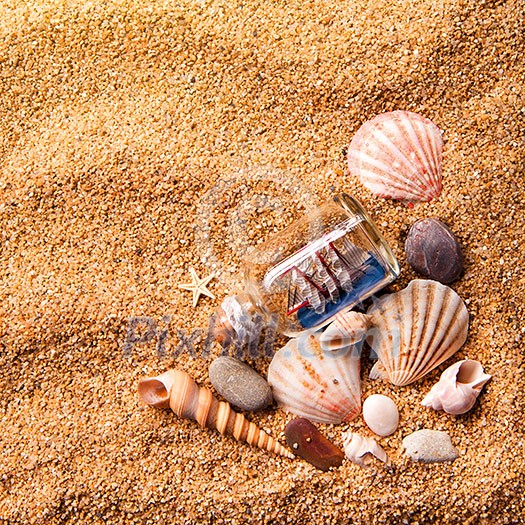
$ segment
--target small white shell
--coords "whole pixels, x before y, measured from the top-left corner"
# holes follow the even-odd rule
[[[266,319],[257,314],[254,307],[247,294],[241,294],[239,295],[226,297],[216,312],[212,327],[212,331],[216,341],[226,347],[233,343],[239,347],[243,347],[258,341],[265,326]]]
[[[384,395],[378,394],[373,394],[364,401],[362,410],[364,419],[368,427],[376,434],[380,436],[388,436],[395,432],[399,423],[399,413],[396,405],[392,399]]]
[[[336,352],[324,352],[319,345],[318,335],[305,334],[296,339],[292,339],[280,350],[274,356],[268,370],[268,382],[272,388],[273,395],[279,406],[299,416],[321,423],[338,423],[351,420],[359,414],[361,407],[360,366],[360,354],[352,347]]]
[[[438,196],[442,190],[441,171],[443,141],[440,129],[428,119],[416,113],[405,111],[395,111],[378,115],[361,126],[352,140],[348,150],[348,164],[350,173],[358,177],[369,190],[382,197],[398,199],[409,204],[418,201],[429,201]]]
[[[456,415],[468,412],[474,405],[484,385],[491,379],[491,375],[485,374],[482,366],[478,361],[470,360],[462,360],[454,364],[445,370],[442,374],[439,381],[434,385],[422,402],[422,406],[433,408],[436,410],[443,410],[447,413]]]
[[[388,465],[391,464],[386,453],[377,443],[374,439],[361,436],[355,433],[349,432],[343,435],[345,456],[351,461],[364,468],[370,467],[374,457]]]

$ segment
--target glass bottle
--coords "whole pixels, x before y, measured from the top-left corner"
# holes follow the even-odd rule
[[[237,295],[226,298],[217,311],[214,329],[216,339],[226,346],[232,343],[239,347],[259,341],[262,333],[269,326],[288,336],[296,336],[304,330],[317,331],[330,322],[335,314],[351,309],[396,279],[399,273],[399,265],[390,248],[367,213],[356,199],[343,193],[318,208],[312,213],[296,221],[283,231],[271,236],[244,261],[244,291]]]

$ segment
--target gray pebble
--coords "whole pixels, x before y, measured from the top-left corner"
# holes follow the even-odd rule
[[[407,261],[414,270],[424,276],[444,284],[448,284],[458,279],[463,269],[463,257],[460,245],[451,231],[445,224],[436,219],[429,218],[417,221],[410,229],[405,246]]]
[[[263,409],[272,403],[272,392],[270,386],[263,377],[245,363],[232,357],[222,356],[212,362],[209,368],[209,374],[210,380],[216,391],[233,406],[244,411],[254,411]]]
[[[425,429],[412,433],[403,439],[403,444],[407,453],[413,460],[427,463],[431,463],[453,461],[459,456],[458,450],[453,446],[449,435],[445,432]]]

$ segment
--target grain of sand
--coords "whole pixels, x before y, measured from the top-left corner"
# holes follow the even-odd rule
[[[265,2],[253,0],[109,1],[0,1],[0,352],[1,403],[0,522],[8,524],[101,523],[250,523],[409,523],[524,524],[524,289],[525,46],[523,2],[514,0],[322,1]],[[207,366],[219,349],[202,356],[204,332],[211,314],[225,295],[234,291],[243,251],[343,189],[359,198],[385,233],[402,265],[402,275],[391,289],[400,289],[416,276],[404,260],[403,243],[410,225],[422,217],[438,217],[452,228],[464,248],[467,270],[453,287],[466,300],[471,317],[469,340],[456,357],[479,359],[493,377],[472,413],[455,417],[425,409],[418,404],[444,366],[409,387],[397,388],[363,379],[363,393],[387,393],[398,403],[402,417],[398,432],[379,441],[393,460],[393,470],[362,470],[349,462],[333,472],[321,473],[302,461],[275,457],[138,402],[137,379],[177,365],[188,371],[202,384],[208,385]],[[378,113],[396,109],[417,111],[432,119],[445,133],[444,190],[439,199],[412,209],[373,196],[346,172],[345,149],[360,124]],[[448,431],[461,456],[453,464],[415,465],[402,453],[401,437],[423,427]],[[191,265],[202,275],[219,272],[210,287],[218,299],[201,298],[197,308],[191,308],[191,294],[178,289]],[[282,441],[288,414],[274,409],[248,416]],[[342,429],[369,434],[360,418],[342,426],[321,425],[322,431],[340,445]],[[143,316],[144,322],[141,343],[126,347],[129,319]],[[251,362],[264,374],[269,362],[261,357]]]

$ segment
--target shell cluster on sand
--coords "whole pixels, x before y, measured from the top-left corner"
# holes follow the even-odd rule
[[[427,280],[414,280],[402,291],[384,296],[378,300],[368,309],[367,314],[362,314],[352,311],[336,315],[334,321],[325,331],[321,337],[321,346],[327,350],[339,349],[349,344],[356,344],[364,338],[379,358],[369,374],[372,379],[386,379],[398,386],[404,386],[418,380],[451,356],[462,346],[466,339],[468,330],[468,314],[465,304],[452,289],[435,281]]]
[[[398,386],[404,386],[418,380],[451,356],[462,346],[466,339],[468,330],[468,314],[465,304],[452,289],[435,281],[427,280],[414,280],[402,291],[384,296],[378,300],[368,309],[367,314],[362,314],[352,311],[336,315],[334,320],[320,337],[321,345],[326,350],[340,349],[349,344],[355,344],[365,339],[378,357],[378,361],[369,373],[372,379],[386,379]]]
[[[370,379],[386,379],[395,386],[402,387],[416,382],[455,354],[466,341],[469,324],[468,310],[456,292],[446,285],[459,277],[463,268],[461,247],[448,227],[436,219],[422,219],[413,225],[406,241],[407,260],[414,270],[432,279],[411,281],[403,290],[374,299],[367,312],[345,311],[335,314],[323,332],[305,331],[276,352],[269,366],[267,382],[244,362],[223,355],[211,364],[208,374],[216,391],[229,402],[218,401],[207,388],[198,387],[187,373],[173,369],[160,376],[140,380],[139,393],[144,402],[153,406],[170,407],[179,416],[195,420],[203,427],[214,428],[237,439],[290,458],[298,455],[323,472],[341,465],[344,456],[357,465],[368,468],[375,459],[389,465],[387,453],[374,439],[349,431],[343,435],[344,453],[323,435],[312,422],[335,424],[352,421],[363,410],[363,418],[368,428],[378,436],[389,436],[397,432],[400,416],[396,405],[390,397],[380,394],[369,395],[362,406],[360,368],[362,347],[365,342],[377,360],[370,372]],[[440,130],[426,117],[407,111],[395,111],[379,115],[363,125],[354,136],[348,151],[349,171],[374,193],[411,204],[437,198],[442,191],[441,168],[443,142]],[[473,407],[483,387],[492,378],[476,360],[464,359],[448,367],[422,401],[422,405],[456,415],[465,413]],[[212,329],[216,339],[224,345],[234,342],[241,347],[253,343],[265,322],[244,294],[224,299]],[[403,443],[409,456],[418,462],[453,461],[459,454],[446,433],[425,429],[405,437]],[[230,403],[243,410],[253,411],[268,407],[273,398],[280,408],[299,416],[288,423],[285,433],[291,452],[231,408]],[[333,295],[335,289],[319,289],[316,293]],[[340,276],[336,274],[329,279],[339,280]]]

